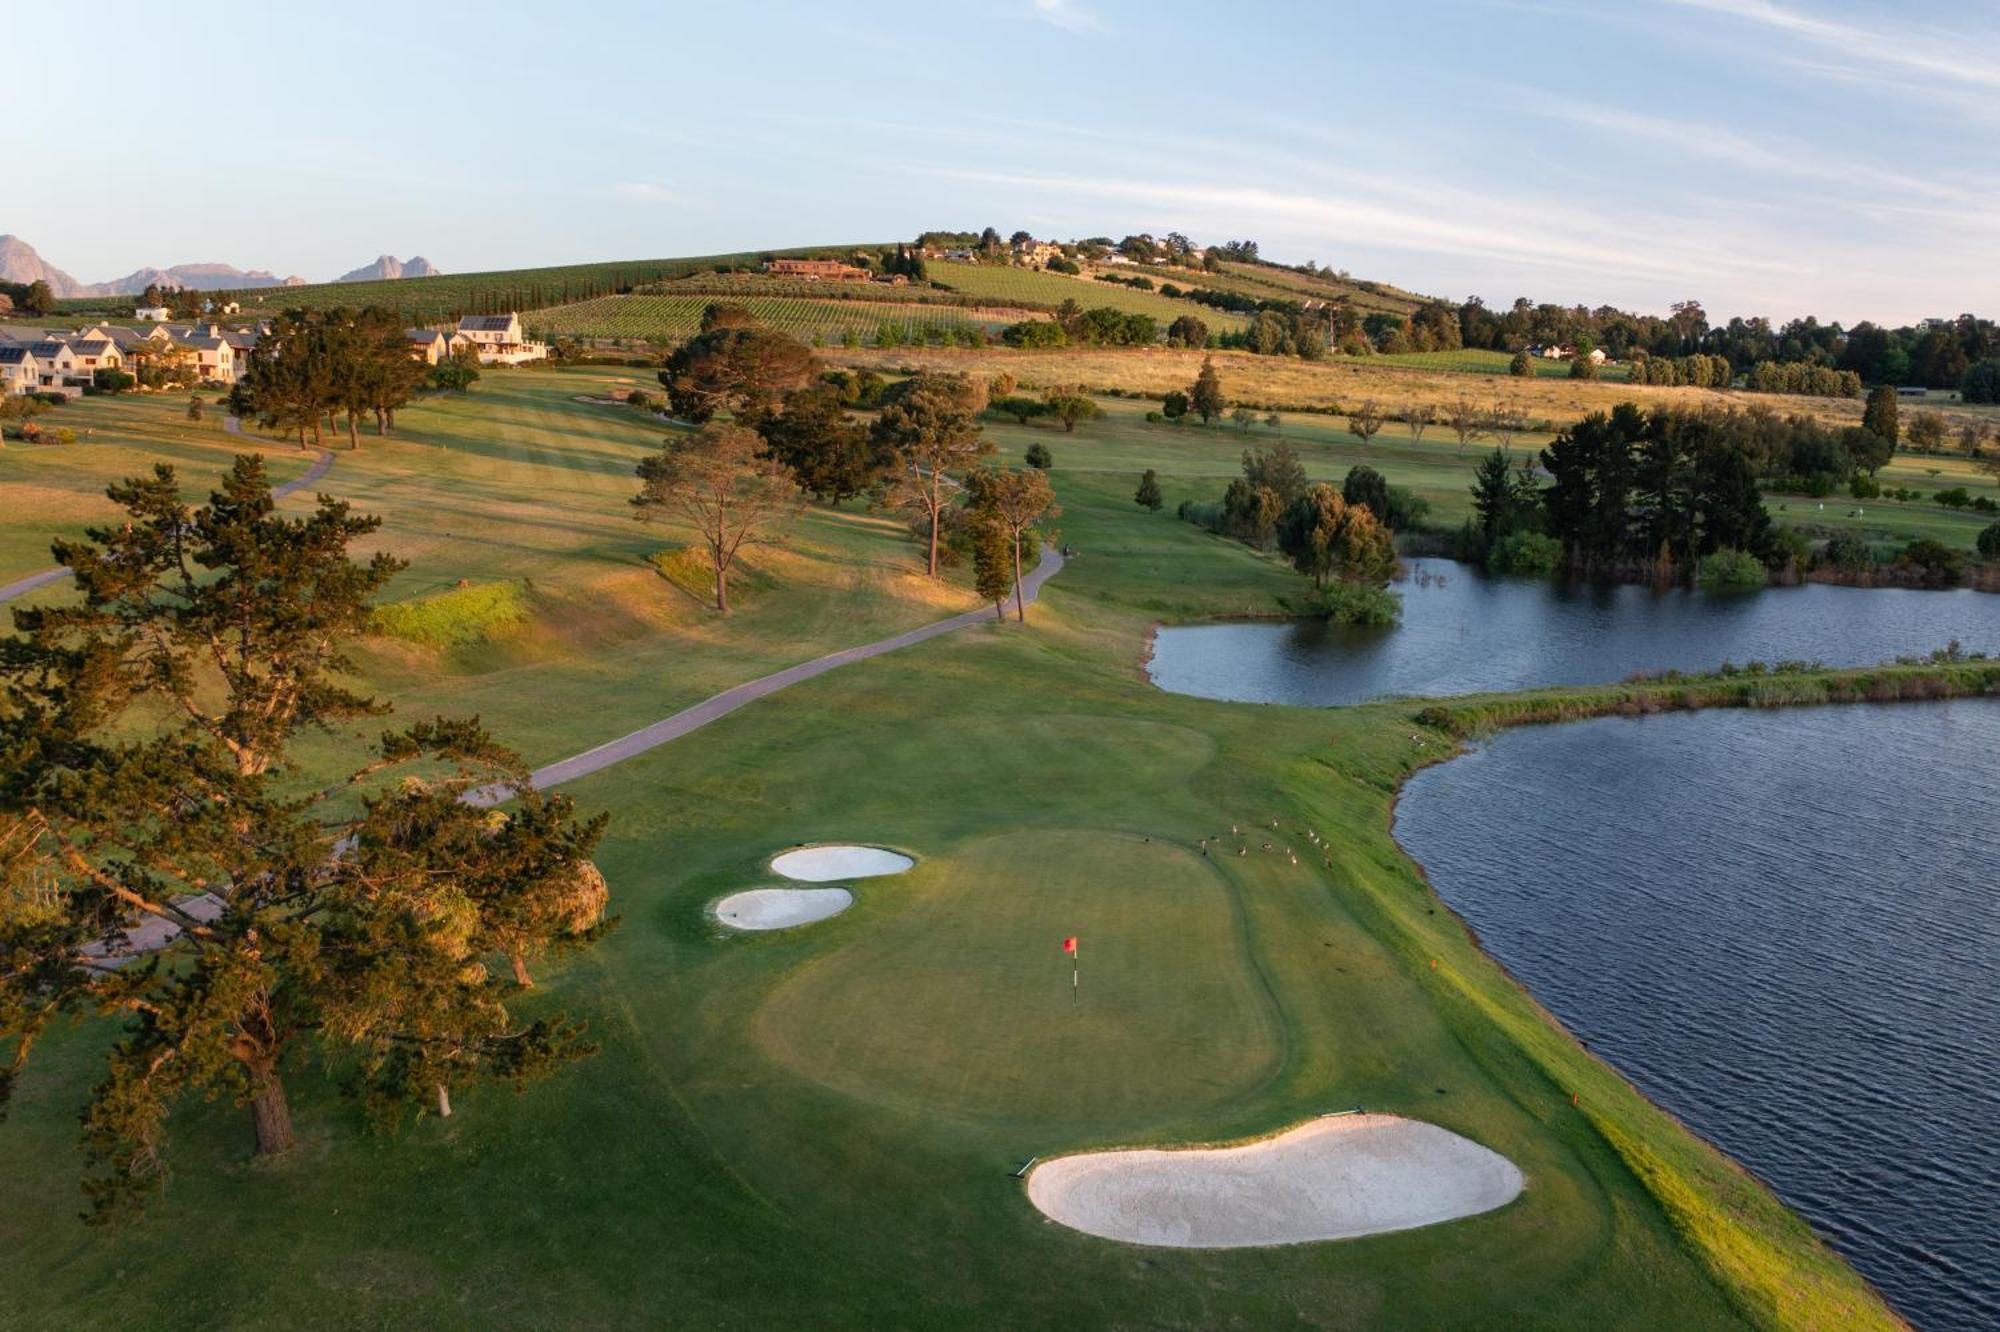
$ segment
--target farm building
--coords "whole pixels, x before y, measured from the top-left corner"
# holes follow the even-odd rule
[[[528,340],[523,332],[518,312],[502,315],[474,315],[461,318],[457,329],[448,341],[450,351],[471,347],[482,365],[514,365],[547,359],[547,344]]]
[[[422,328],[405,329],[405,337],[409,344],[413,355],[431,365],[436,365],[449,354],[449,346],[443,334],[434,329]]]

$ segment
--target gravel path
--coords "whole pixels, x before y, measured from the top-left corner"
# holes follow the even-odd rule
[[[5,603],[34,590],[70,576],[72,571],[66,567],[59,566],[35,573],[10,583],[0,585],[0,603]],[[281,498],[314,484],[326,474],[334,462],[334,453],[322,450],[306,473],[292,481],[273,487],[273,497]],[[240,433],[240,426],[236,417],[225,417],[224,429],[232,433]]]

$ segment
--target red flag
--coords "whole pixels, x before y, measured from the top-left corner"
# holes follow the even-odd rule
[[[1062,947],[1065,953],[1074,956],[1077,952],[1078,940],[1076,936],[1065,937]]]

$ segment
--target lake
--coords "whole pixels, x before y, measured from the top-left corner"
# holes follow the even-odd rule
[[[1515,730],[1410,780],[1399,806],[1395,834],[1484,943],[1559,1019],[1651,1097],[1763,1178],[1919,1326],[1935,1330],[2000,1327],[2000,700],[1945,703],[1660,715]]]
[[[2000,655],[2000,595],[1960,590],[1859,589],[1816,584],[1746,593],[1718,593],[1628,585],[1574,586],[1547,580],[1491,578],[1452,560],[1408,560],[1409,578],[1396,585],[1405,600],[1402,622],[1389,630],[1336,627],[1316,621],[1233,623],[1161,628],[1156,636],[1148,671],[1154,683],[1168,691],[1215,699],[1314,706],[1344,705],[1392,695],[1441,695],[1623,680],[1638,671],[1709,670],[1727,661],[1820,660],[1832,665],[1865,665],[1943,647],[1954,637],[1967,649]]]

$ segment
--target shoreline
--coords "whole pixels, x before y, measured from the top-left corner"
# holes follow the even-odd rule
[[[1636,1085],[1628,1075],[1578,1037],[1485,943],[1476,929],[1437,891],[1427,869],[1396,835],[1398,813],[1407,785],[1418,773],[1467,756],[1474,741],[1516,727],[1731,706],[1780,708],[1855,703],[1940,702],[1966,698],[2000,698],[2000,661],[1814,672],[1828,687],[1820,697],[1758,701],[1741,688],[1744,677],[1705,677],[1685,682],[1675,707],[1635,707],[1623,694],[1648,692],[1643,685],[1590,686],[1598,707],[1549,709],[1532,707],[1536,700],[1499,695],[1471,710],[1472,726],[1444,728],[1420,719],[1449,709],[1427,704],[1413,719],[1447,733],[1448,745],[1412,764],[1396,781],[1388,799],[1385,832],[1396,853],[1422,887],[1428,905],[1448,919],[1482,962],[1492,968],[1546,1029],[1556,1035],[1573,1054],[1609,1074],[1628,1093],[1747,1182],[1811,1234],[1814,1243],[1862,1283],[1902,1326],[1910,1326],[1901,1311],[1763,1177]],[[1608,1121],[1579,1103],[1586,1121],[1605,1146],[1642,1182],[1723,1289],[1735,1293],[1743,1288],[1719,1251],[1724,1240],[1705,1244],[1702,1232],[1682,1224],[1652,1162],[1637,1159]],[[1899,680],[1898,693],[1875,698],[1857,687],[1886,673]],[[1516,1048],[1559,1087],[1560,1071],[1541,1060],[1523,1043]]]

